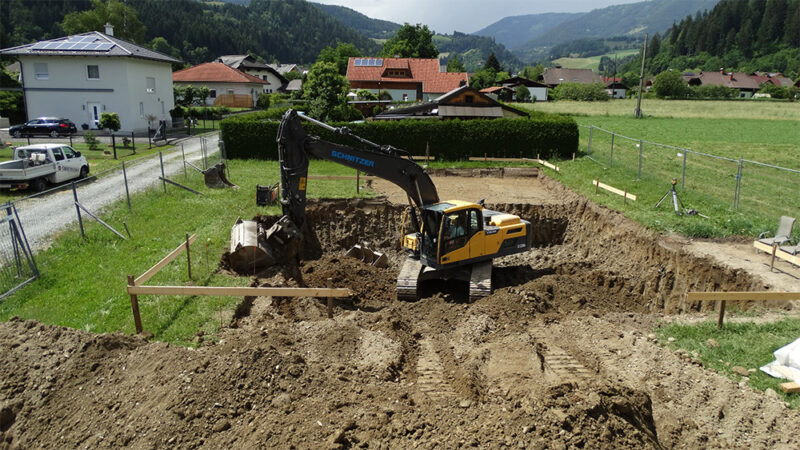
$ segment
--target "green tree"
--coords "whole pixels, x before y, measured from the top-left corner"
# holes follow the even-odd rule
[[[464,65],[460,60],[456,54],[455,54],[447,60],[447,72],[466,72]]]
[[[395,36],[385,42],[382,50],[379,56],[386,57],[390,57],[397,56],[405,58],[437,58],[439,53],[436,47],[433,43],[432,38],[434,33],[425,25],[418,24],[412,25],[405,23],[397,32]]]
[[[329,62],[318,62],[313,65],[308,73],[304,86],[304,98],[310,101],[309,115],[323,121],[332,120],[336,113],[335,109],[343,104],[346,104],[346,95],[349,90],[349,82],[344,76],[340,75],[336,64]]]
[[[297,79],[302,79],[303,77],[302,73],[297,70],[286,72],[282,75],[289,81]]]
[[[490,69],[496,71],[494,72],[499,72],[503,71],[503,70],[494,52],[492,52],[488,57],[484,66],[484,69]]]
[[[490,69],[486,69],[475,72],[469,80],[469,84],[476,89],[480,90],[495,85],[496,79],[496,72]]]
[[[515,100],[518,102],[526,102],[531,99],[531,95],[529,89],[523,84],[519,84],[515,89]]]
[[[98,124],[98,128],[103,129],[109,129],[113,131],[118,131],[121,126],[119,115],[116,113],[105,113],[105,112],[101,114]]]
[[[339,43],[335,49],[329,46],[320,51],[317,62],[324,62],[333,63],[337,65],[338,70],[341,75],[345,75],[347,70],[349,58],[361,56],[361,52],[352,44]]]
[[[68,34],[76,34],[91,31],[104,31],[104,26],[107,22],[114,26],[114,36],[135,42],[142,42],[145,36],[146,28],[138,18],[137,10],[119,0],[92,0],[92,9],[80,12],[74,12],[67,14],[61,24],[62,29]]]
[[[538,80],[543,73],[545,68],[540,64],[535,66],[527,66],[523,68],[519,75],[530,80],[534,81]]]
[[[378,100],[378,96],[367,89],[360,89],[355,93],[357,94],[357,98],[361,100]]]
[[[680,72],[676,71],[666,71],[657,75],[654,79],[652,89],[656,96],[660,98],[684,98],[686,95],[688,90],[688,86],[686,82],[682,77]]]
[[[495,74],[495,83],[499,83],[501,81],[506,80],[510,78],[510,74],[509,73],[504,71],[500,71]]]

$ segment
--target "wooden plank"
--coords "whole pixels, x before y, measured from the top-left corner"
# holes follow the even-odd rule
[[[774,253],[776,258],[789,262],[796,266],[800,266],[800,254],[796,255],[792,255],[779,249]],[[771,255],[773,251],[773,247],[765,244],[758,241],[754,241],[754,247],[758,250],[763,251]]]
[[[729,301],[785,301],[800,300],[800,292],[782,292],[761,291],[757,292],[687,292],[686,301],[718,301],[722,300]]]
[[[177,295],[222,296],[269,296],[292,297],[348,297],[353,295],[349,289],[333,288],[312,288],[246,287],[223,287],[201,286],[128,286],[128,293],[135,295]]]
[[[134,280],[136,285],[144,284],[170,262],[176,258],[179,254],[186,250],[186,242],[183,242],[176,248],[155,265],[149,269],[143,274]],[[196,239],[196,234],[193,234],[189,239],[189,244],[193,243]]]
[[[609,185],[603,183],[599,183],[598,180],[592,180],[592,184],[595,186],[613,193],[624,197],[631,200],[635,201],[637,200],[637,196],[622,190],[613,187]]]
[[[435,161],[435,156],[415,155],[411,155],[412,160],[420,161]]]
[[[783,392],[788,393],[800,393],[800,383],[794,382],[787,382],[789,383],[784,383],[780,384],[780,387]]]
[[[469,161],[477,161],[500,162],[520,162],[531,161],[530,159],[524,158],[513,158],[491,157],[469,157]]]

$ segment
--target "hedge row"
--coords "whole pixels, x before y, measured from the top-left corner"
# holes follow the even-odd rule
[[[535,157],[540,154],[542,158],[567,157],[577,151],[579,134],[577,125],[573,119],[564,116],[536,113],[530,119],[459,120],[409,120],[330,124],[334,126],[347,126],[356,135],[382,145],[389,145],[409,151],[412,155],[424,155],[429,144],[430,154],[440,160],[460,160],[487,155],[491,157]],[[260,114],[227,118],[221,122],[221,136],[225,144],[226,153],[229,158],[277,160],[277,147],[276,138],[279,121],[263,119]],[[328,141],[354,146],[359,145],[355,140],[336,134],[304,121],[307,132]]]

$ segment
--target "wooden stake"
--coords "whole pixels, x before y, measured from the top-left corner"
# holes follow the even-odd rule
[[[357,170],[356,175],[356,189],[357,195],[360,191],[360,172],[361,171]]]
[[[600,179],[599,177],[597,178],[595,186],[596,186],[595,193],[597,196],[599,193]]]
[[[143,330],[140,315],[137,294],[130,294],[132,310],[133,315],[134,319],[135,327],[137,334],[141,334]],[[135,286],[134,275],[128,275],[128,286]]]
[[[187,232],[186,235],[186,239],[185,246],[187,257],[187,265],[188,277],[190,281],[192,278],[191,267],[190,246],[189,234]]]
[[[327,317],[330,319],[334,318],[333,317],[333,298],[331,297],[327,297]],[[332,284],[332,279],[328,278],[326,285],[327,288],[331,288]]]
[[[573,152],[572,157],[572,161],[575,161],[576,154],[574,153],[576,152]]]
[[[484,163],[488,162],[487,161],[487,153],[485,153],[484,156]]]
[[[772,272],[774,267],[774,263],[775,261],[778,244],[776,243],[777,244],[773,244],[772,249],[771,260],[770,267],[770,271]]]
[[[427,164],[429,161],[429,142],[426,142],[425,160]]]
[[[721,329],[723,324],[725,311],[726,304],[726,300],[721,300],[720,303],[719,314],[717,324],[717,329]]]
[[[624,192],[623,196],[624,198],[624,204],[627,205],[627,189],[625,189]]]

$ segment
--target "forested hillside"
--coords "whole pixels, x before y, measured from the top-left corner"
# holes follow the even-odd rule
[[[388,21],[371,18],[352,9],[343,6],[312,3],[312,4],[343,24],[356,30],[368,37],[376,39],[387,39],[393,36],[396,31],[400,28],[400,24]]]
[[[496,43],[493,38],[478,36],[462,33],[456,31],[451,35],[442,35],[438,34],[434,36],[434,42],[441,53],[457,54],[459,58],[464,64],[467,71],[472,72],[481,69],[490,54],[494,53],[502,66],[507,71],[513,69],[517,70],[521,69],[523,65],[520,60],[501,44]]]
[[[658,0],[611,6],[593,11],[562,22],[512,50],[520,59],[527,62],[544,60],[548,58],[551,46],[583,38],[607,38],[617,36],[642,36],[646,33],[662,33],[677,21],[691,14],[713,8],[720,0]]]
[[[795,80],[800,78],[800,0],[773,0],[761,1],[739,0],[722,0],[714,9],[706,13],[687,17],[669,29],[665,36],[655,35],[648,44],[647,73],[654,75],[670,69],[677,71],[717,71],[722,68],[726,71],[741,71],[749,73],[758,71],[780,72]],[[628,79],[637,78],[641,56],[625,64],[621,69]]]
[[[532,14],[506,17],[492,24],[473,33],[473,35],[492,37],[499,43],[510,49],[515,48],[530,41],[548,30],[567,20],[572,19],[585,13],[546,13],[544,14]]]
[[[373,41],[339,22],[304,0],[251,0],[249,7],[233,4],[217,4],[203,3],[193,0],[126,0],[127,4],[135,9],[146,28],[145,44],[157,37],[163,37],[178,53],[181,58],[191,63],[203,62],[223,54],[252,52],[270,61],[274,60],[297,63],[308,63],[314,61],[322,49],[340,42],[352,43],[365,54],[377,53],[380,47]],[[82,0],[43,0],[35,2],[16,0],[3,0],[3,4],[10,6],[10,14],[0,14],[2,48],[64,35],[59,23],[68,12],[85,11],[92,7],[91,2]]]

